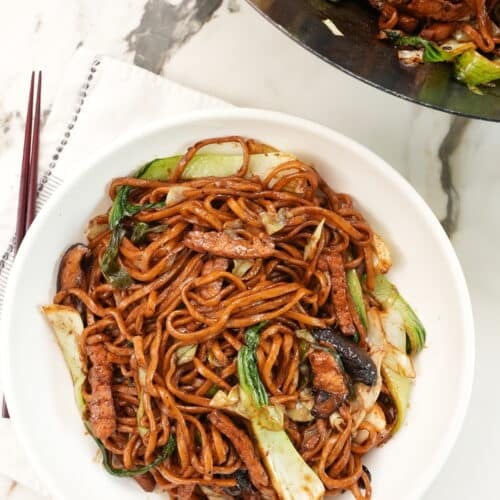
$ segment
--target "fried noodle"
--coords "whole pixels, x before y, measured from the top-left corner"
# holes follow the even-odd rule
[[[122,290],[107,282],[99,266],[111,238],[107,213],[96,217],[89,226],[105,228],[89,237],[83,285],[59,290],[53,302],[79,306],[86,327],[80,338],[80,351],[88,377],[83,394],[90,409],[94,434],[102,440],[112,466],[132,469],[151,463],[174,434],[178,445],[172,456],[136,479],[147,490],[158,487],[176,498],[205,498],[201,486],[226,495],[238,488],[237,471],[247,471],[257,498],[277,498],[254,441],[242,418],[228,412],[216,410],[209,404],[216,390],[229,391],[238,384],[237,359],[247,327],[266,320],[256,353],[259,374],[272,403],[291,409],[298,401],[302,387],[300,340],[295,332],[304,328],[339,327],[340,314],[353,326],[343,333],[351,338],[357,331],[359,346],[367,350],[366,332],[349,297],[344,310],[338,311],[332,298],[340,286],[331,270],[332,262],[340,262],[340,279],[350,267],[367,274],[366,286],[373,286],[372,231],[348,195],[333,191],[310,165],[295,159],[273,169],[265,179],[248,175],[249,156],[262,146],[235,136],[201,141],[186,152],[168,182],[127,177],[112,180],[109,192],[113,200],[122,186],[131,187],[129,202],[140,205],[160,203],[174,187],[182,186],[182,200],[172,205],[139,212],[125,219],[125,227],[142,222],[158,229],[147,233],[140,242],[133,242],[128,232],[119,245],[119,263],[134,282]],[[388,438],[390,427],[381,433],[365,421],[355,435],[349,402],[341,402],[334,426],[328,418],[317,417],[307,423],[285,418],[285,430],[298,451],[323,482],[329,495],[349,490],[356,500],[371,498],[370,476],[363,464],[363,456]],[[234,176],[182,180],[183,171],[197,152],[207,144],[236,143],[242,148],[242,164]],[[494,46],[484,0],[453,3],[454,7],[479,22],[477,28],[465,21],[465,26],[477,33],[488,51]],[[417,15],[405,2],[382,2],[381,21],[383,27],[397,25],[399,12]],[[285,213],[286,224],[271,235],[266,232],[261,219],[264,212],[272,218]],[[325,222],[316,248],[305,258],[306,247],[319,223]],[[248,268],[243,275],[235,274],[236,259],[247,261]],[[182,349],[195,351],[186,362],[180,362]],[[359,440],[360,430],[366,438]]]

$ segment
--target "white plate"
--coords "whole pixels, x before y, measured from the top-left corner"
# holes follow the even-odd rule
[[[429,208],[406,181],[382,160],[358,144],[331,130],[294,117],[264,111],[241,109],[189,114],[156,123],[112,146],[92,161],[82,158],[85,169],[58,191],[39,215],[24,240],[13,267],[3,311],[1,358],[2,377],[11,416],[20,440],[41,479],[57,499],[86,500],[91,499],[124,500],[157,497],[144,493],[132,480],[110,477],[96,459],[96,447],[90,437],[85,435],[74,403],[70,377],[53,337],[38,307],[50,303],[55,289],[56,272],[61,254],[72,243],[84,240],[83,231],[89,218],[106,202],[106,188],[112,178],[130,173],[152,158],[179,153],[195,141],[208,137],[238,134],[262,140],[312,163],[335,190],[350,193],[370,223],[390,243],[395,261],[390,276],[413,306],[427,328],[427,346],[418,357],[416,382],[406,425],[387,445],[370,453],[366,461],[373,478],[374,500],[412,500],[420,497],[440,470],[458,435],[469,399],[473,377],[474,341],[472,314],[467,288],[459,263],[447,237]]]

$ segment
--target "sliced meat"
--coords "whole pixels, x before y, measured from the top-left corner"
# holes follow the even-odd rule
[[[147,492],[151,492],[154,491],[156,484],[155,480],[151,473],[147,472],[146,473],[141,475],[135,476],[133,477],[136,482],[140,485],[143,490]]]
[[[382,11],[387,3],[396,8],[399,12],[403,12],[419,19],[432,19],[438,21],[450,22],[470,19],[473,14],[469,1],[453,0],[369,0],[369,3],[377,10]]]
[[[216,257],[216,258],[208,260],[203,266],[201,274],[203,276],[207,275],[213,272],[222,271],[226,271],[229,265],[229,260],[223,257]],[[208,299],[212,298],[217,295],[220,291],[222,287],[223,283],[223,279],[218,279],[208,284],[203,286],[200,290],[200,294],[204,299]]]
[[[341,331],[346,335],[353,336],[356,332],[356,331],[349,307],[349,294],[347,286],[346,278],[342,255],[339,253],[329,253],[326,257],[331,276],[332,288],[332,297],[335,311]]]
[[[367,352],[347,337],[327,327],[328,328],[316,328],[312,330],[312,334],[317,341],[321,343],[334,348],[341,358],[344,369],[350,375],[352,382],[360,382],[372,386],[376,384],[377,380],[377,369],[375,364]]]
[[[419,24],[419,23],[418,19],[414,18],[414,17],[403,14],[398,15],[398,22],[397,26],[401,29],[407,33],[413,33],[417,28]]]
[[[270,237],[264,233],[259,234],[258,237],[253,236],[251,241],[240,238],[234,237],[225,232],[221,232],[211,231],[207,232],[197,231],[189,231],[184,238],[184,245],[189,248],[201,253],[208,253],[223,257],[240,259],[249,258],[263,258],[272,256],[274,252],[274,244]]]
[[[314,407],[312,412],[314,416],[322,418],[326,418],[336,411],[340,405],[343,400],[343,398],[339,403],[339,399],[333,395],[325,391],[320,390],[315,393]]]
[[[304,431],[303,438],[300,449],[302,453],[307,452],[312,452],[316,448],[317,448],[324,436],[324,431],[319,424],[325,422],[322,420],[317,420],[314,424],[310,426]]]
[[[259,490],[269,485],[269,479],[258,454],[251,440],[246,433],[235,425],[230,418],[226,416],[220,411],[213,411],[208,416],[209,421],[224,435],[230,440],[241,459],[247,468],[252,484]]]
[[[191,500],[193,497],[194,491],[196,487],[196,485],[181,485],[176,489],[176,493],[174,497],[179,500]]]
[[[313,373],[313,387],[317,390],[322,390],[334,394],[347,392],[347,388],[344,380],[344,376],[340,367],[332,354],[326,351],[314,349],[309,353],[308,357]]]
[[[389,3],[393,5],[399,10],[418,18],[424,18],[447,22],[457,21],[470,19],[473,13],[470,6],[467,1],[445,0],[410,0],[409,2],[398,0],[390,0]]]
[[[343,372],[333,355],[328,352],[320,350],[314,350],[309,353],[308,357],[313,373],[313,379],[312,383],[315,394],[315,403],[313,409],[313,414],[318,417],[326,418],[332,413],[347,399],[348,393],[348,389]]]
[[[420,33],[420,36],[433,41],[439,42],[450,38],[452,34],[456,31],[457,27],[456,23],[435,23],[430,26],[425,27]]]
[[[87,347],[87,353],[92,364],[89,370],[88,378],[91,388],[91,392],[89,404],[90,420],[94,434],[98,438],[102,440],[107,438],[116,431],[116,414],[112,394],[112,365],[108,360],[107,352],[102,344]]]
[[[256,492],[252,492],[250,493],[245,492],[241,494],[241,498],[244,500],[259,500],[263,497],[258,493]]]

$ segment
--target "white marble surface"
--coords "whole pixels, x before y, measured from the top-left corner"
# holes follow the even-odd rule
[[[2,70],[0,74],[0,169],[5,172],[19,165],[28,75],[32,68],[43,68],[45,79],[44,114],[50,113],[50,103],[71,54],[80,45],[138,64],[238,105],[279,110],[309,118],[345,133],[372,149],[408,178],[429,204],[447,229],[463,266],[471,293],[476,321],[477,347],[476,378],[469,412],[458,442],[441,473],[423,500],[450,498],[461,500],[498,498],[496,479],[500,455],[500,401],[497,396],[496,356],[500,349],[496,312],[500,297],[498,282],[500,267],[497,252],[500,242],[498,215],[500,211],[500,124],[466,120],[423,108],[382,93],[351,78],[315,58],[268,24],[242,0],[100,0],[20,0],[3,4],[0,19],[0,45],[2,49]],[[31,500],[41,497],[20,486],[0,477],[0,498]],[[437,382],[435,390],[447,390]]]

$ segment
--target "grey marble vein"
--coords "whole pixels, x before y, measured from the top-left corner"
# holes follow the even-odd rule
[[[447,197],[446,210],[446,215],[440,221],[448,236],[451,238],[456,230],[460,211],[460,201],[459,194],[454,184],[453,175],[453,166],[452,157],[454,153],[459,146],[470,120],[460,117],[453,117],[450,124],[450,127],[439,148],[438,154],[441,164],[441,172],[440,179],[442,188]]]
[[[5,115],[0,118],[0,127],[2,130],[4,134],[6,134],[10,131],[11,125],[11,121],[15,113],[11,112],[7,112]]]
[[[21,130],[21,113],[18,111],[5,110],[0,108],[0,151],[6,150],[13,145],[13,139],[17,133]]]
[[[159,74],[165,63],[173,53],[202,28],[204,24],[210,20],[215,12],[222,5],[222,0],[183,0],[175,6],[164,0],[148,0],[144,7],[144,11],[139,25],[126,36],[129,51],[134,52],[134,64]]]
[[[51,111],[51,107],[50,106],[47,108],[43,109],[41,115],[40,124],[41,128],[43,128],[49,116]]]

